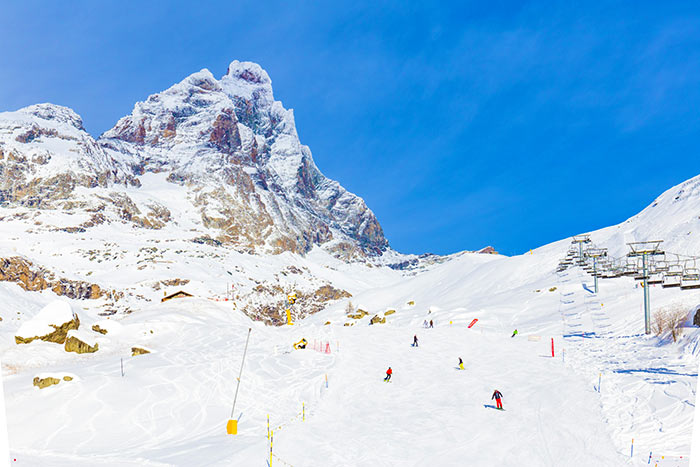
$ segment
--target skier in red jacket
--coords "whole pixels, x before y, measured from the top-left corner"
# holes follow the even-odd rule
[[[386,376],[383,380],[387,382],[390,381],[393,372],[390,366],[386,372]]]
[[[497,405],[497,409],[503,410],[501,399],[503,396],[501,392],[496,389],[495,389],[493,394],[492,396],[492,400],[495,399]]]

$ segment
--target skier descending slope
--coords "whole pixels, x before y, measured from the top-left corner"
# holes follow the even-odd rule
[[[459,368],[460,370],[464,370],[465,369],[463,363],[463,361],[461,357],[459,357]]]
[[[497,409],[502,410],[504,410],[501,402],[501,398],[503,397],[502,393],[496,389],[495,389],[493,394],[492,396],[492,400],[495,399],[497,405]]]
[[[418,347],[418,340],[417,335],[414,335],[413,343],[412,346],[414,347]]]
[[[518,333],[517,329],[516,328],[513,332],[513,335],[512,333],[511,338],[515,337]]]
[[[391,378],[393,372],[392,371],[391,367],[390,366],[386,372],[386,376],[384,379],[385,382],[389,382]]]

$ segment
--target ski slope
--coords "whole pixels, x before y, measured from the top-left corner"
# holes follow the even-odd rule
[[[115,332],[98,338],[101,351],[90,355],[68,354],[55,344],[32,341],[30,350],[9,342],[9,334],[3,334],[4,380],[12,456],[22,465],[267,465],[270,453],[266,422],[269,414],[273,437],[273,465],[316,466],[468,465],[599,466],[646,465],[650,452],[666,456],[663,465],[688,465],[677,458],[689,454],[697,374],[697,331],[688,329],[679,344],[667,344],[643,335],[640,292],[631,279],[604,280],[596,297],[582,287],[591,278],[575,269],[559,276],[554,271],[557,257],[536,253],[513,258],[485,255],[463,255],[418,275],[356,293],[352,302],[371,313],[358,321],[346,317],[343,302],[292,326],[274,329],[252,321],[226,303],[194,298],[171,301],[119,317]],[[252,332],[234,417],[239,419],[239,435],[225,434],[248,327]],[[44,297],[3,286],[2,293],[15,306],[39,310]],[[696,291],[652,290],[655,306],[679,300],[694,302],[700,297]],[[75,380],[40,390],[30,384],[37,373],[76,374]],[[492,409],[492,390],[502,391],[505,412]],[[370,317],[394,309],[385,324],[368,325]],[[131,346],[146,346],[153,353],[130,357]],[[291,345],[305,336],[311,348],[294,351]],[[80,319],[87,327],[99,318],[84,310]],[[330,354],[312,350],[320,342],[329,343]],[[382,381],[388,365],[395,371],[390,384]],[[423,321],[433,319],[436,327],[424,330]],[[465,361],[465,372],[456,369],[459,356]],[[410,347],[414,333],[419,337],[419,348]],[[471,330],[466,325],[475,318],[479,320]],[[551,358],[551,338],[555,344],[555,357]],[[633,437],[635,453],[629,456]]]

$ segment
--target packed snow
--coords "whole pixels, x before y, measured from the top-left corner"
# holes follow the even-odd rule
[[[42,352],[41,367],[77,375],[80,379],[41,390],[31,387],[38,363],[30,353],[4,339],[4,377],[12,456],[28,465],[239,465],[265,465],[270,456],[266,417],[273,432],[273,465],[489,465],[601,466],[646,465],[650,455],[665,456],[661,465],[682,465],[689,453],[697,374],[697,328],[687,329],[679,344],[672,344],[644,335],[640,292],[631,278],[603,281],[597,296],[584,289],[591,277],[576,269],[557,275],[551,266],[557,259],[536,253],[511,258],[489,255],[463,255],[416,276],[396,279],[395,270],[373,271],[387,276],[383,286],[361,288],[350,301],[370,313],[357,321],[346,316],[345,301],[292,326],[273,328],[252,321],[226,303],[191,297],[157,304],[129,315],[109,317],[121,332],[100,335],[100,352],[72,358],[53,343],[29,343]],[[248,327],[252,330],[234,415],[238,422],[238,435],[226,434]],[[651,295],[660,306],[680,299],[687,304],[700,298],[699,292],[657,289]],[[491,397],[494,388],[502,391],[505,411],[497,411]],[[131,356],[132,346],[147,346],[151,354]],[[305,350],[293,350],[292,345],[303,337],[310,342]],[[373,315],[386,316],[386,324],[368,325]],[[382,381],[387,367],[394,369],[390,384]],[[86,310],[84,333],[95,322]],[[458,358],[464,359],[465,371],[457,370]],[[39,303],[45,294],[29,293]],[[419,347],[410,347],[415,334]],[[556,357],[550,356],[553,338]],[[423,328],[432,319],[434,328]]]

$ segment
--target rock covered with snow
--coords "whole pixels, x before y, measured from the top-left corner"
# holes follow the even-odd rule
[[[65,349],[67,352],[84,353],[93,353],[100,349],[95,334],[79,330],[72,330],[68,332],[65,344]]]
[[[59,299],[50,303],[41,309],[39,313],[28,321],[22,324],[15,334],[15,340],[17,344],[25,343],[29,343],[36,339],[40,340],[62,344],[66,342],[67,335],[72,330],[78,330],[80,322],[78,316],[73,311],[68,303]]]

